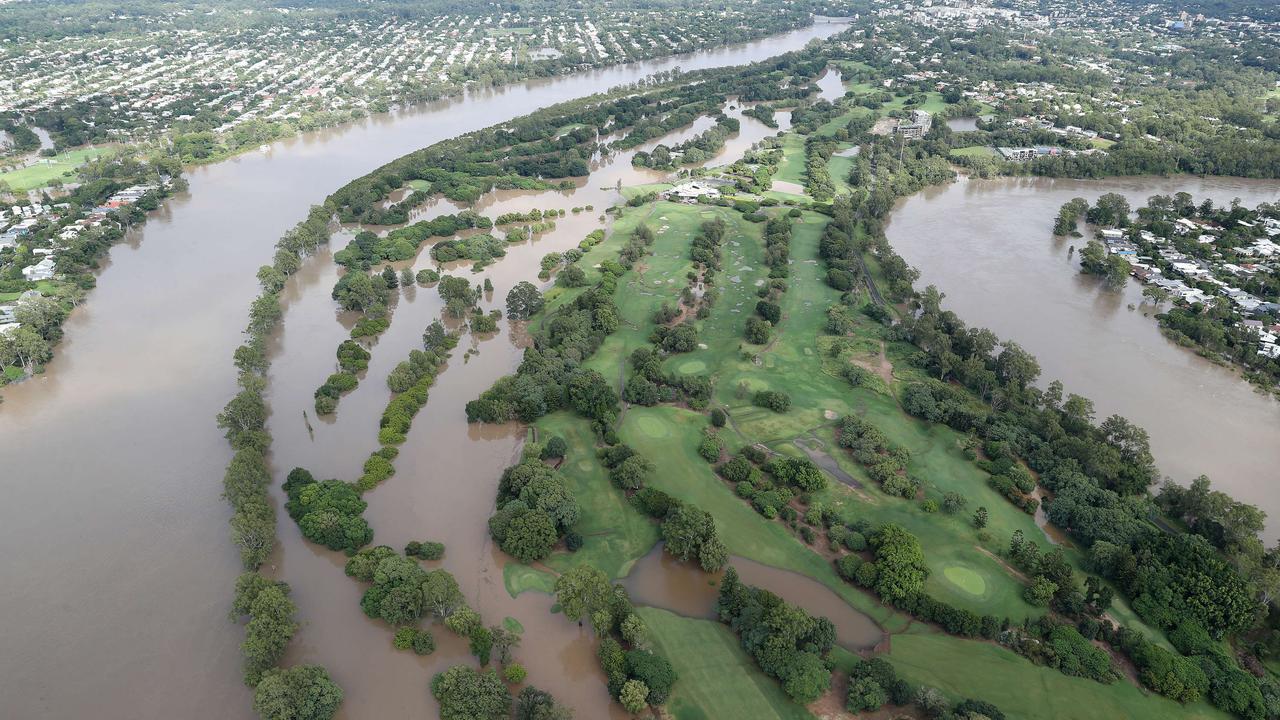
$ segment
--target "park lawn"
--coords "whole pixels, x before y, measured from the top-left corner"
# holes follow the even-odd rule
[[[1168,640],[1164,632],[1149,625],[1140,618],[1117,589],[1107,613],[1123,626],[1141,633],[1150,641],[1160,645],[1170,652],[1178,652]]]
[[[406,183],[409,188],[415,191],[426,192],[430,192],[432,187],[430,182],[419,179],[412,179]]]
[[[952,149],[949,154],[953,156],[962,157],[994,157],[997,153],[993,148],[986,146],[969,146],[967,147]]]
[[[1107,149],[1115,145],[1115,141],[1103,138],[1093,138],[1090,142],[1093,148]]]
[[[611,579],[619,579],[627,575],[635,561],[646,554],[658,542],[658,528],[650,519],[634,509],[621,491],[614,487],[595,454],[596,438],[589,421],[573,413],[562,411],[545,416],[536,422],[541,439],[559,436],[567,441],[569,451],[559,472],[581,507],[580,519],[573,528],[584,537],[584,545],[576,552],[556,551],[543,563],[557,572],[564,572],[578,565],[586,564],[605,572]]]
[[[763,224],[745,221],[739,213],[726,211],[721,214],[727,225],[721,252],[722,270],[716,276],[716,288],[719,294],[710,317],[698,322],[699,344],[707,346],[689,353],[677,354],[666,361],[666,370],[676,373],[721,376],[724,366],[741,361],[739,349],[746,343],[743,335],[746,319],[752,315],[757,301],[756,289],[767,281],[768,269],[763,263]]]
[[[1024,720],[1092,720],[1096,718],[1125,718],[1129,720],[1224,719],[1231,717],[1202,702],[1186,706],[1144,691],[1124,680],[1105,685],[1087,679],[1067,676],[1052,668],[1036,666],[1011,651],[992,643],[954,638],[921,626],[914,626],[908,632],[894,636],[887,658],[907,681],[937,687],[954,698],[979,698],[995,704],[1009,717]]]
[[[835,63],[843,75],[849,75],[859,72],[872,71],[873,67],[862,61],[852,61],[846,60]]]
[[[56,180],[73,181],[76,175],[75,170],[89,161],[108,152],[110,148],[83,148],[62,153],[50,158],[39,158],[39,164],[3,173],[0,173],[0,182],[6,183],[14,192],[24,192],[43,187]]]
[[[810,720],[814,717],[803,707],[790,700],[775,680],[764,675],[743,650],[738,639],[727,626],[710,620],[686,618],[658,608],[642,607],[636,611],[644,621],[657,651],[670,660],[680,679],[675,685],[665,709],[677,720],[709,720],[713,718],[735,718],[757,720]]]
[[[786,133],[782,139],[783,159],[774,175],[774,179],[797,184],[803,186],[805,182],[805,157],[804,136],[794,133]]]

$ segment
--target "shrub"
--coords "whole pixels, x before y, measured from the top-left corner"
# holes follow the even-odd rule
[[[763,390],[757,392],[753,398],[753,404],[760,407],[764,407],[779,413],[785,413],[790,409],[791,400],[788,394],[779,391]]]
[[[434,652],[436,648],[434,637],[430,631],[426,630],[418,630],[412,642],[412,648],[415,654],[420,655],[428,655]]]
[[[564,438],[558,436],[554,436],[547,441],[541,452],[540,457],[545,460],[562,458],[566,455],[568,447]]]
[[[401,627],[396,630],[393,640],[393,646],[399,650],[405,650],[410,649],[417,632],[415,628],[411,627]]]
[[[411,541],[406,546],[405,551],[405,555],[431,561],[442,559],[446,547],[442,543],[426,541],[427,542]]]
[[[716,434],[709,432],[704,432],[703,438],[700,444],[698,451],[699,455],[705,460],[710,463],[718,462],[724,447],[723,443]]]

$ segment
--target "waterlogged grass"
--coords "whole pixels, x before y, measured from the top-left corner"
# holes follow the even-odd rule
[[[955,638],[926,629],[914,627],[906,633],[894,636],[888,659],[906,679],[914,683],[934,686],[955,698],[976,697],[994,703],[1009,717],[1024,720],[1093,720],[1097,718],[1125,718],[1131,720],[1216,720],[1231,717],[1203,703],[1183,706],[1162,697],[1147,694],[1125,680],[1105,685],[1086,679],[1067,676],[1051,668],[1036,666],[1010,651],[995,644]]]
[[[524,592],[533,591],[549,594],[554,594],[555,576],[550,573],[510,560],[503,566],[503,577],[504,585],[510,595],[514,598]]]
[[[718,534],[730,553],[768,565],[801,573],[827,586],[854,608],[863,612],[889,631],[901,630],[907,624],[907,618],[885,607],[866,593],[847,584],[836,575],[830,562],[802,543],[782,523],[766,519],[735,495],[731,488],[713,472],[712,467],[696,453],[702,430],[708,423],[705,415],[674,407],[633,407],[628,410],[620,431],[621,439],[652,462],[655,468],[648,481],[649,485],[702,509],[714,516]],[[654,429],[660,425],[664,428],[659,432]]]
[[[738,718],[742,720],[811,720],[813,716],[785,695],[775,680],[764,675],[742,649],[738,639],[728,627],[714,621],[682,617],[660,609],[644,607],[637,611],[647,626],[656,650],[671,661],[679,677],[665,709],[677,720],[708,720],[718,718]]]
[[[624,198],[629,200],[633,198],[653,193],[660,193],[673,187],[673,183],[649,183],[624,187],[621,192]]]
[[[622,492],[613,486],[594,453],[595,438],[588,421],[567,412],[559,412],[540,419],[537,424],[540,436],[545,439],[557,435],[565,439],[570,449],[559,471],[581,508],[580,518],[574,529],[584,537],[584,545],[577,552],[557,551],[543,563],[557,572],[564,572],[577,565],[588,564],[616,579],[627,575],[635,561],[647,553],[658,540],[657,528],[650,519],[633,509]]]

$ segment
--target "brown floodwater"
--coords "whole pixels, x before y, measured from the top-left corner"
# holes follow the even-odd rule
[[[826,586],[804,575],[766,565],[738,556],[731,556],[729,562],[743,583],[762,588],[801,608],[814,617],[827,617],[835,625],[838,644],[853,651],[873,648],[883,638],[883,631],[867,616],[857,611]],[[722,572],[709,574],[694,565],[680,562],[664,552],[661,544],[636,563],[623,583],[635,604],[663,608],[684,616],[711,619],[718,619],[715,609]]]
[[[221,476],[230,454],[212,418],[236,389],[231,357],[257,286],[253,271],[271,259],[274,241],[334,189],[394,158],[437,141],[673,68],[694,69],[762,60],[840,31],[844,25],[823,23],[759,42],[488,90],[278,142],[266,153],[253,153],[190,171],[190,193],[167,202],[143,229],[112,250],[87,303],[72,314],[56,358],[41,377],[4,389],[0,413],[0,484],[7,497],[0,514],[1,609],[0,693],[7,717],[251,718],[250,691],[240,682],[239,630],[225,619],[239,560],[228,538],[228,508],[219,496]],[[494,338],[465,340],[435,388],[397,462],[398,475],[368,496],[377,542],[400,546],[412,538],[443,540],[450,546],[442,565],[457,575],[471,601],[493,623],[511,614],[527,628],[519,657],[530,663],[530,681],[554,691],[588,718],[610,712],[591,649],[575,626],[549,614],[551,598],[533,593],[512,601],[502,588],[501,566],[483,533],[498,472],[517,452],[521,438],[514,428],[474,428],[462,422],[461,406],[498,376],[513,370],[518,355],[505,326]],[[287,291],[287,320],[275,342],[271,393],[276,479],[299,463],[324,476],[353,478],[375,442],[376,418],[387,398],[385,375],[407,353],[440,305],[434,289],[412,287],[401,294],[392,327],[379,341],[362,387],[343,399],[335,422],[313,421],[315,440],[308,435],[301,415],[334,362],[332,352],[346,332],[327,295],[337,274],[327,254],[308,260]],[[305,544],[283,513],[274,572],[292,585],[303,624],[287,660],[324,662],[347,692],[345,717],[434,717],[428,676],[466,653],[443,631],[437,653],[425,659],[392,650],[388,629],[365,619],[357,607],[361,586],[342,575],[343,557]],[[609,203],[601,200],[594,213],[561,220],[557,231],[520,248],[488,272],[498,289],[486,305],[496,307],[515,278],[533,278],[541,253],[575,244]],[[568,210],[610,184],[602,177],[557,200]],[[519,209],[553,206],[551,195],[511,201]],[[464,362],[463,353],[474,342],[481,353]]]
[[[1152,450],[1163,475],[1184,484],[1205,473],[1217,487],[1268,512],[1266,536],[1272,542],[1280,535],[1280,493],[1276,492],[1280,462],[1280,402],[1258,393],[1233,370],[1213,363],[1163,337],[1153,316],[1157,310],[1141,297],[1141,286],[1131,279],[1120,291],[1108,291],[1098,280],[1078,273],[1078,255],[1070,256],[1069,246],[1083,247],[1087,238],[1054,238],[1051,229],[1059,207],[1075,196],[1092,201],[1105,192],[1119,192],[1137,209],[1152,195],[1187,191],[1199,201],[1207,197],[1222,205],[1237,197],[1248,206],[1280,199],[1280,185],[1277,181],[1183,176],[1119,178],[1097,181],[1028,178],[962,181],[929,189],[899,201],[886,229],[888,239],[902,256],[921,271],[920,287],[934,283],[946,296],[944,304],[972,326],[986,326],[1003,338],[1014,340],[1037,357],[1042,368],[1041,384],[1060,378],[1066,390],[1092,399],[1099,420],[1117,412],[1149,431]]]
[[[626,717],[618,705],[609,700],[588,631],[549,613],[551,598],[531,592],[513,600],[504,588],[501,570],[507,559],[488,541],[487,523],[501,470],[516,458],[525,433],[519,426],[478,426],[465,424],[464,404],[519,363],[522,337],[505,321],[498,332],[483,336],[467,334],[432,391],[396,461],[397,475],[365,496],[376,543],[401,547],[411,539],[443,541],[449,547],[442,565],[454,573],[472,605],[492,623],[513,616],[526,628],[519,658],[529,664],[529,680],[590,717]],[[347,334],[352,319],[336,312],[328,291],[341,273],[327,252],[308,260],[285,290],[285,318],[276,336],[269,397],[272,408],[273,458],[278,475],[299,464],[324,477],[356,478],[369,451],[377,448],[378,417],[391,395],[384,378],[419,343],[424,328],[443,314],[443,303],[434,287],[403,287],[393,305],[391,327],[378,340],[360,388],[341,399],[336,415],[315,420],[311,393],[335,367],[332,350]],[[455,643],[453,650],[405,663],[389,644],[389,628],[357,614],[360,587],[341,573],[342,556],[308,545],[292,527],[282,532],[274,570],[295,589],[306,630],[286,661],[323,663],[346,690],[345,716],[358,717],[367,709],[416,716],[434,711],[433,701],[421,689],[429,674],[468,659],[465,644]],[[633,150],[595,159],[591,175],[565,191],[498,191],[485,195],[473,208],[489,217],[536,208],[566,210],[553,229],[528,242],[507,246],[507,255],[479,273],[472,273],[470,260],[441,266],[431,260],[426,245],[415,259],[393,264],[397,269],[435,267],[495,287],[481,302],[484,309],[501,308],[508,290],[519,280],[535,280],[541,256],[573,247],[590,231],[605,226],[601,211],[621,200],[616,187],[665,180],[668,174],[631,166],[633,153],[691,138],[714,123],[706,117]],[[458,204],[438,198],[413,211],[410,223],[461,210]],[[740,136],[757,139],[772,131],[746,117]],[[352,227],[331,242],[334,249],[352,236]],[[729,144],[708,163],[728,154]],[[594,211],[571,212],[590,205]]]

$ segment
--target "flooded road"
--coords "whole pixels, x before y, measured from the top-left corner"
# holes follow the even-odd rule
[[[6,502],[0,516],[4,654],[0,659],[0,694],[11,717],[251,718],[250,691],[240,682],[239,630],[225,620],[239,560],[230,542],[220,480],[230,452],[212,418],[236,389],[231,357],[257,286],[253,270],[271,259],[274,241],[331,191],[387,161],[431,143],[679,66],[685,70],[751,62],[794,49],[844,29],[842,24],[820,24],[761,42],[502,88],[278,142],[266,153],[253,153],[190,172],[190,194],[169,201],[144,228],[113,250],[88,301],[66,322],[67,337],[43,377],[4,389],[0,415],[0,458]],[[515,455],[520,439],[508,428],[473,429],[462,422],[461,406],[494,378],[513,369],[517,352],[504,330],[464,364],[465,341],[436,387],[397,463],[398,475],[368,496],[377,542],[400,546],[409,539],[442,540],[450,546],[442,565],[458,575],[468,596],[491,624],[513,614],[527,627],[519,657],[531,662],[530,681],[558,692],[575,678],[566,701],[580,709],[579,717],[598,717],[607,700],[589,643],[575,642],[579,630],[559,617],[545,623],[551,598],[533,595],[510,601],[484,531],[498,471]],[[286,292],[286,322],[275,343],[271,395],[277,480],[295,464],[305,464],[320,476],[351,477],[373,446],[377,414],[386,400],[385,373],[404,357],[440,304],[433,288],[403,290],[392,328],[380,341],[362,387],[342,401],[335,423],[316,423],[316,441],[307,438],[300,415],[331,366],[341,327],[328,296],[336,271],[326,255],[309,260]],[[361,586],[342,575],[342,556],[305,545],[282,512],[276,573],[292,585],[303,626],[287,661],[323,661],[347,692],[346,717],[431,717],[436,713],[426,688],[429,673],[466,653],[447,631],[437,633],[441,649],[426,659],[392,650],[390,630],[365,619],[357,607]],[[497,290],[485,307],[498,306],[514,278],[533,278],[541,253],[574,245],[606,204],[597,201],[595,212],[559,221],[558,232],[514,251],[490,272]],[[520,209],[553,206],[551,198],[524,198]],[[560,208],[583,204],[586,195],[559,197]],[[582,188],[609,187],[595,177]]]
[[[1280,503],[1275,468],[1280,466],[1280,403],[1258,393],[1234,371],[1214,364],[1162,337],[1154,317],[1156,309],[1142,298],[1140,284],[1130,280],[1120,292],[1107,291],[1097,279],[1079,274],[1078,256],[1069,257],[1069,246],[1083,247],[1087,238],[1054,238],[1052,224],[1060,206],[1077,195],[1093,202],[1103,193],[1119,192],[1137,209],[1152,195],[1188,191],[1198,202],[1207,197],[1222,205],[1238,197],[1247,207],[1280,199],[1280,182],[1187,176],[1171,178],[1146,177],[1085,181],[1033,178],[960,181],[951,185],[931,188],[900,201],[885,230],[892,246],[922,274],[918,287],[934,283],[946,296],[944,303],[970,325],[988,327],[1002,338],[1015,340],[1037,357],[1042,368],[1041,384],[1060,378],[1068,391],[1093,399],[1099,420],[1117,412],[1146,429],[1161,473],[1183,484],[1206,473],[1217,488],[1268,511],[1267,541],[1280,537]]]

